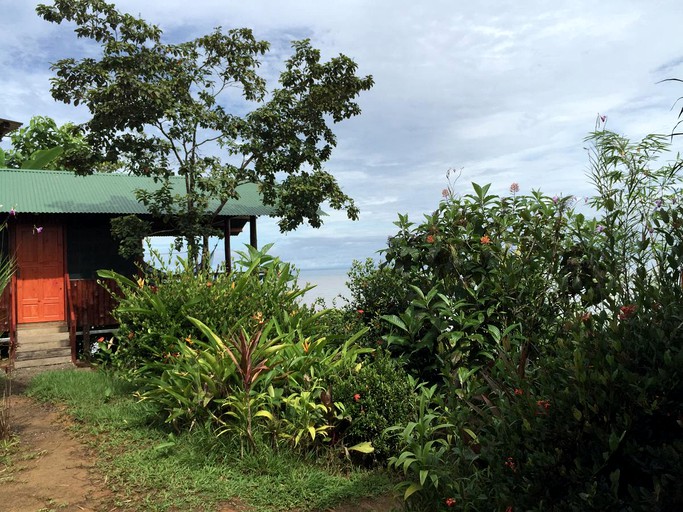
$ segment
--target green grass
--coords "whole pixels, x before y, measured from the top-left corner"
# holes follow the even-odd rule
[[[317,464],[294,455],[263,448],[258,453],[239,458],[239,447],[217,439],[201,430],[175,436],[158,424],[158,415],[152,406],[135,401],[132,395],[134,388],[113,376],[102,372],[60,371],[40,374],[33,379],[27,394],[42,400],[65,403],[76,422],[78,432],[98,451],[98,470],[104,474],[116,498],[114,505],[123,509],[156,511],[173,510],[215,511],[220,502],[237,500],[255,511],[311,511],[322,510],[363,498],[391,492],[392,483],[386,473],[351,469],[341,464]]]

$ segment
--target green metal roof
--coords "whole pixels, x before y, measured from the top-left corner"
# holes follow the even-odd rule
[[[100,173],[87,176],[78,176],[71,172],[65,171],[10,169],[0,169],[0,212],[9,212],[12,208],[18,213],[81,213],[116,214],[144,214],[149,213],[144,205],[136,200],[134,191],[138,189],[157,190],[161,186],[151,178],[112,173]],[[221,211],[222,216],[252,216],[273,215],[274,207],[264,205],[255,183],[238,187],[239,199],[228,201]],[[177,191],[185,190],[183,177],[171,177]]]

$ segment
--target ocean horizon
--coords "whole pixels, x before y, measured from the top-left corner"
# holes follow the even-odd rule
[[[348,269],[344,268],[334,268],[330,269],[299,269],[299,285],[303,287],[307,283],[316,287],[309,291],[303,296],[303,302],[307,304],[313,303],[317,299],[323,299],[326,307],[330,308],[335,306],[340,307],[346,304],[346,299],[350,299],[350,291],[346,285]]]

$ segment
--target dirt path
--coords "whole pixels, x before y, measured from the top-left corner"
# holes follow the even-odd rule
[[[91,511],[102,510],[101,506],[109,494],[103,482],[93,478],[94,462],[84,446],[68,433],[66,421],[54,407],[38,403],[26,397],[14,395],[11,399],[11,424],[18,440],[18,445],[12,448],[12,464],[4,466],[0,463],[0,509],[9,512],[44,512],[61,510],[76,511]]]
[[[107,487],[106,476],[97,474],[94,454],[69,430],[71,419],[56,406],[42,403],[21,395],[30,380],[36,372],[16,373],[10,399],[10,423],[15,436],[15,444],[10,449],[11,464],[4,463],[0,449],[0,512],[47,512],[70,511],[113,512],[121,510],[114,505],[114,497]],[[329,512],[389,512],[396,503],[390,498],[382,497],[339,507]],[[219,506],[219,512],[238,512],[233,504]],[[238,510],[248,510],[245,506]]]

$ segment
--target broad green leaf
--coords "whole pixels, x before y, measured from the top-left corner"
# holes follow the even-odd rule
[[[375,449],[370,441],[366,441],[366,442],[359,443],[348,448],[348,450],[352,451],[356,451],[362,453],[368,454],[374,452]]]
[[[406,500],[412,495],[417,492],[422,490],[422,485],[421,485],[417,483],[412,483],[406,490],[404,494],[404,500]]]

